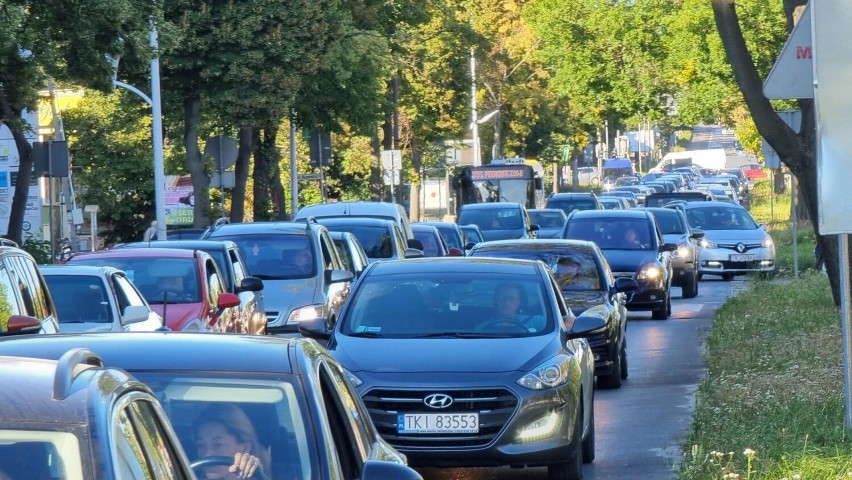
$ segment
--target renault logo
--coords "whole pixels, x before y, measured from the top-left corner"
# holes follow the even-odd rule
[[[426,396],[423,401],[425,405],[431,408],[438,409],[446,408],[450,406],[453,402],[453,398],[448,395],[440,393],[436,393]]]
[[[746,247],[743,243],[738,243],[735,247],[736,251],[740,253],[741,253],[745,252],[747,248]]]

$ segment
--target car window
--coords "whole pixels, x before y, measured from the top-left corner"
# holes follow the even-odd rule
[[[28,278],[21,264],[16,257],[6,257],[4,261],[11,274],[12,281],[19,293],[20,297],[23,301],[22,306],[22,314],[38,318],[35,307],[35,301],[31,290],[28,284]]]
[[[143,480],[155,478],[145,460],[139,434],[126,409],[120,409],[115,415],[112,434],[113,438],[113,462],[116,468],[117,478],[126,479],[136,479]]]
[[[370,450],[375,440],[371,434],[370,419],[369,414],[361,409],[359,403],[357,395],[353,390],[350,383],[346,381],[341,371],[331,363],[323,362],[321,368],[325,369],[325,373],[330,381],[329,386],[333,388],[335,392],[334,396],[338,399],[342,415],[348,424],[348,428],[351,432],[352,441],[358,452],[360,463],[366,462],[369,458]]]
[[[565,217],[559,213],[553,212],[530,212],[531,222],[538,225],[543,228],[560,228],[564,226]]]
[[[487,209],[463,209],[459,219],[459,223],[478,225],[482,231],[495,230],[506,230],[519,229],[523,228],[523,220],[521,216],[521,212],[519,208],[492,208]]]
[[[548,201],[546,207],[549,208],[557,208],[568,214],[575,210],[592,210],[596,209],[596,205],[593,200],[589,199],[577,198],[579,199],[552,199]]]
[[[595,219],[584,218],[570,220],[565,228],[564,238],[590,241],[594,242],[603,250],[611,249],[626,250],[647,250],[655,246],[651,239],[657,234],[650,229],[652,224],[643,218]]]
[[[166,297],[170,303],[200,303],[199,280],[196,259],[192,257],[171,258],[167,257],[138,257],[110,258],[98,256],[79,256],[72,259],[73,264],[81,265],[112,266],[124,271],[128,279],[134,283],[149,304],[162,304]]]
[[[139,439],[144,449],[155,478],[181,479],[186,477],[180,466],[180,458],[172,446],[159,417],[150,402],[142,400],[135,400],[126,407],[135,427],[140,434]]]
[[[25,257],[19,256],[12,256],[6,258],[15,264],[16,271],[19,276],[19,286],[22,290],[22,295],[26,292],[25,303],[30,315],[38,319],[42,320],[52,315],[52,308],[48,298],[46,288],[42,282],[34,263]]]
[[[333,244],[327,233],[324,230],[320,235],[320,240],[323,263],[324,270],[331,270],[339,268],[339,259],[337,259],[336,250],[333,246]]]
[[[24,430],[2,429],[0,434],[0,469],[11,479],[43,479],[68,480],[85,478],[82,470],[80,442],[74,433],[58,431]]]
[[[233,287],[228,274],[229,270],[227,264],[231,263],[226,251],[219,249],[213,249],[211,250],[205,250],[205,252],[209,253],[216,263],[219,270],[222,274],[222,280],[227,291],[232,291]]]
[[[333,240],[338,252],[341,261],[344,269],[354,273],[354,269],[352,260],[351,253],[344,239],[341,238]]]
[[[22,313],[20,309],[15,291],[16,287],[8,269],[4,263],[0,263],[0,331],[4,331],[8,330],[8,320],[13,315],[19,315]]]
[[[240,254],[239,250],[235,249],[228,249],[228,257],[233,269],[234,274],[235,286],[241,285],[243,280],[248,274],[244,269],[243,265],[244,263]],[[231,291],[231,285],[226,287]]]
[[[403,234],[400,228],[396,225],[393,226],[394,232],[394,239],[396,243],[398,252],[400,252],[400,255],[404,256],[404,253],[407,247],[407,243],[405,234]]]
[[[208,297],[211,305],[216,306],[220,294],[225,291],[225,287],[220,275],[216,269],[212,268],[212,264],[208,263],[206,270],[208,287]]]
[[[284,279],[307,278],[315,276],[314,257],[314,251],[307,235],[295,234],[263,234],[241,235],[223,235],[215,237],[217,239],[230,240],[236,243],[248,267],[248,271],[253,275],[261,279]]]
[[[146,305],[141,293],[125,276],[116,274],[112,276],[113,291],[114,289],[118,301],[119,309],[122,314],[127,306],[144,306]]]
[[[368,257],[373,258],[391,258],[393,255],[393,240],[391,237],[391,232],[386,226],[333,226],[332,231],[347,231],[355,235],[361,243]]]
[[[329,430],[332,436],[333,445],[329,445],[337,455],[341,469],[341,478],[355,478],[359,476],[363,459],[358,457],[352,447],[358,440],[352,432],[351,425],[345,415],[343,406],[327,370],[321,363],[319,373],[320,388],[323,396],[324,416],[328,422]]]
[[[47,275],[45,279],[51,290],[58,317],[60,324],[73,323],[110,323],[114,321],[109,302],[109,295],[100,276],[90,275]]]
[[[685,227],[679,214],[675,211],[673,212],[653,212],[656,221],[661,233],[664,235],[669,234],[681,234],[685,233]]]
[[[531,260],[539,260],[549,267],[561,289],[566,290],[600,290],[604,288],[601,281],[598,265],[593,254],[584,251],[565,248],[550,249],[546,248],[513,249],[507,248],[488,248],[476,250],[469,255],[475,257],[513,258]]]

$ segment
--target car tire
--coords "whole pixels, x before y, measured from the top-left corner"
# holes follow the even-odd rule
[[[582,464],[591,464],[595,459],[595,429],[594,406],[594,400],[592,403],[590,410],[590,416],[589,427],[587,435],[582,442]]]
[[[622,385],[622,353],[621,349],[616,349],[616,357],[614,358],[612,371],[609,375],[603,376],[599,376],[597,382],[599,388],[606,389],[619,389]]]
[[[698,281],[702,280],[703,276],[703,274],[699,273],[697,275],[697,279]]]
[[[652,311],[652,318],[655,320],[664,320],[668,319],[671,310],[670,301],[670,294],[667,294],[662,306]]]
[[[575,447],[575,452],[571,459],[566,462],[555,464],[548,465],[548,480],[582,480],[583,449],[584,450],[581,438],[583,430],[583,410],[581,401],[581,407],[579,408],[578,417],[575,423],[574,434],[573,438]]]
[[[625,339],[622,344],[621,361],[621,376],[622,380],[626,380],[629,374],[628,367],[627,341],[626,339]]]
[[[697,296],[698,292],[698,275],[696,274],[691,276],[682,287],[682,298],[693,298]]]
[[[734,274],[732,273],[723,273],[721,276],[723,280],[728,281],[732,281],[734,277]]]

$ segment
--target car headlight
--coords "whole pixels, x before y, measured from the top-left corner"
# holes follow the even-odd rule
[[[293,323],[298,323],[307,320],[324,317],[324,305],[309,305],[292,310],[287,321],[288,324]]]
[[[348,369],[344,368],[343,367],[343,371],[347,378],[349,379],[353,386],[357,387],[364,383],[363,382],[363,381],[350,371]]]
[[[775,245],[771,237],[767,235],[768,236],[765,236],[762,242],[762,247],[765,248],[771,248]]]
[[[692,255],[690,255],[690,250],[688,246],[684,244],[679,244],[677,250],[673,252],[673,257],[676,258],[688,258]]]
[[[717,248],[717,244],[709,239],[703,238],[699,241],[699,245],[703,248],[708,249]]]
[[[650,263],[643,266],[639,271],[637,278],[640,280],[655,280],[660,278],[662,272],[659,266],[655,263]]]
[[[568,383],[570,366],[573,359],[573,355],[565,354],[559,354],[539,366],[519,379],[517,383],[522,386],[531,390],[541,390],[555,387]]]

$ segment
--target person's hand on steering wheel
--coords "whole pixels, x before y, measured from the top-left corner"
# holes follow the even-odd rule
[[[502,318],[497,318],[488,321],[481,325],[477,330],[488,332],[494,331],[511,333],[515,332],[522,333],[520,332],[527,333],[527,327],[520,319]]]

